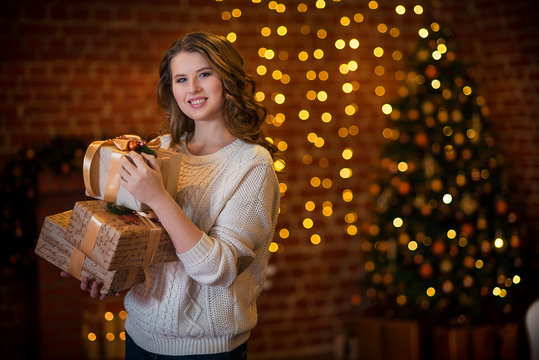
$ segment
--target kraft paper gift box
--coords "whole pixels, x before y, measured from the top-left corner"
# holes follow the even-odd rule
[[[76,278],[80,280],[85,276],[96,280],[102,284],[100,291],[101,294],[108,295],[128,289],[133,285],[145,281],[145,276],[144,271],[140,268],[135,268],[113,271],[108,271],[104,269],[87,257],[83,257],[83,261],[76,264],[72,261],[73,256],[80,252],[75,248],[65,238],[66,231],[73,211],[67,211],[62,213],[49,216],[45,218],[35,249],[36,254],[58,268],[69,273]]]
[[[421,324],[418,321],[409,319],[388,319],[380,317],[373,317],[361,316],[357,319],[356,326],[358,359],[381,360],[419,360],[423,358],[422,353],[423,340]]]
[[[66,233],[66,240],[106,270],[115,270],[133,267],[148,266],[153,263],[160,263],[178,261],[175,249],[168,235],[162,225],[136,213],[127,215],[118,215],[107,210],[107,202],[102,200],[76,201]]]
[[[86,193],[90,197],[115,203],[137,211],[146,211],[150,208],[145,204],[140,202],[135,197],[119,184],[119,172],[121,165],[121,159],[123,155],[129,156],[131,143],[137,144],[141,141],[140,137],[133,135],[124,135],[114,139],[103,141],[94,141],[88,147],[85,154],[83,164],[83,175]],[[180,156],[178,152],[160,148],[161,143],[159,137],[146,144],[145,148],[155,151],[157,161],[160,166],[163,179],[163,183],[168,193],[174,196],[176,195],[180,168]]]

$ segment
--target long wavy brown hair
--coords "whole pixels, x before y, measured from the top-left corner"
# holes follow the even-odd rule
[[[266,148],[274,158],[277,148],[266,139],[261,129],[268,110],[254,99],[256,84],[252,77],[246,73],[243,67],[244,62],[241,56],[228,40],[222,36],[206,32],[195,32],[186,34],[170,45],[160,64],[159,71],[160,78],[157,87],[157,98],[158,104],[167,114],[167,120],[163,130],[170,133],[175,144],[179,143],[182,136],[191,134],[195,130],[194,121],[182,112],[174,98],[172,90],[172,78],[170,63],[173,57],[183,51],[200,53],[208,60],[212,67],[222,79],[223,83],[224,102],[223,111],[226,127],[232,135],[249,143],[258,144]]]

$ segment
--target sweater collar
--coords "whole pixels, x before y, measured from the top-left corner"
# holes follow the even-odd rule
[[[232,154],[237,153],[244,143],[241,139],[236,139],[232,142],[219,150],[211,154],[203,155],[194,155],[190,153],[186,145],[185,138],[184,138],[179,145],[181,153],[185,156],[183,157],[185,162],[200,164],[214,161],[223,160],[231,156]]]

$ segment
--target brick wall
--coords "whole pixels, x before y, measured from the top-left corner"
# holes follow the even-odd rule
[[[125,1],[57,1],[53,2],[4,0],[0,4],[0,87],[0,158],[5,158],[19,147],[42,144],[55,135],[101,138],[129,132],[142,134],[159,129],[162,118],[155,105],[156,68],[167,46],[184,32],[205,29],[226,35],[233,32],[250,73],[255,74],[259,65],[265,65],[267,74],[255,76],[270,112],[285,121],[266,124],[267,133],[287,148],[285,154],[290,168],[280,181],[286,185],[276,237],[279,249],[272,257],[268,286],[260,301],[260,320],[249,344],[252,359],[312,358],[334,352],[334,347],[353,326],[351,299],[356,289],[358,239],[353,230],[365,217],[371,166],[377,161],[383,125],[380,106],[397,96],[398,84],[394,74],[405,65],[398,52],[405,56],[420,27],[428,27],[432,18],[453,28],[457,57],[471,64],[482,93],[490,107],[490,120],[499,146],[506,155],[511,191],[534,235],[539,232],[539,176],[537,122],[538,98],[537,28],[532,21],[534,1],[437,1],[425,3],[425,12],[418,16],[412,9],[416,2],[402,1],[408,11],[400,16],[395,11],[396,1],[381,1],[375,9],[369,8],[369,1],[325,0],[323,8],[317,8],[314,1],[306,1],[307,12],[300,12],[297,3],[285,2],[285,12],[279,2],[235,0]],[[67,303],[54,307],[46,298],[40,301],[46,305],[44,321],[75,341],[73,323],[80,323],[80,313],[65,308],[82,309],[81,299],[69,289],[58,293]],[[75,343],[67,341],[48,342],[42,353],[47,357]],[[56,286],[54,273],[41,275],[45,292],[52,294]],[[339,67],[353,60],[358,63],[358,69],[342,74]],[[309,91],[327,92],[327,100],[308,99]],[[350,168],[354,176],[345,180],[338,175],[341,168]],[[273,49],[275,56],[260,57],[259,48]],[[351,160],[344,160],[341,154],[346,147],[354,150]],[[274,69],[290,77],[290,83],[273,76]],[[342,196],[344,190],[351,190],[354,199],[347,203]],[[309,132],[325,142],[323,146],[308,139]],[[372,54],[377,45],[385,49],[382,58]],[[343,82],[355,86],[350,94],[342,91]],[[342,51],[334,46],[338,38],[347,41]],[[272,99],[282,93],[286,100],[281,105]],[[309,118],[300,120],[299,110],[308,110]],[[310,243],[314,234],[321,236],[320,245]],[[302,49],[309,55],[305,62],[297,57]],[[314,221],[311,229],[303,226],[306,217]],[[324,113],[332,114],[330,123],[320,120]],[[307,200],[316,206],[311,212],[304,208]],[[288,32],[282,36],[276,31],[283,24]],[[44,204],[43,215],[56,211]],[[359,39],[359,47],[350,46],[350,39]],[[271,30],[269,37],[261,34],[263,26]],[[309,70],[316,72],[313,81],[306,77]],[[385,93],[376,96],[376,88],[382,86]],[[323,50],[323,58],[317,59],[317,49]],[[346,16],[351,24],[340,22]]]

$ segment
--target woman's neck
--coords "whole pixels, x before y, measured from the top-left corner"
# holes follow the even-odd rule
[[[188,135],[186,139],[186,145],[189,152],[194,155],[208,155],[216,152],[233,142],[236,138],[226,128],[218,129],[201,129],[197,127],[194,132]]]

